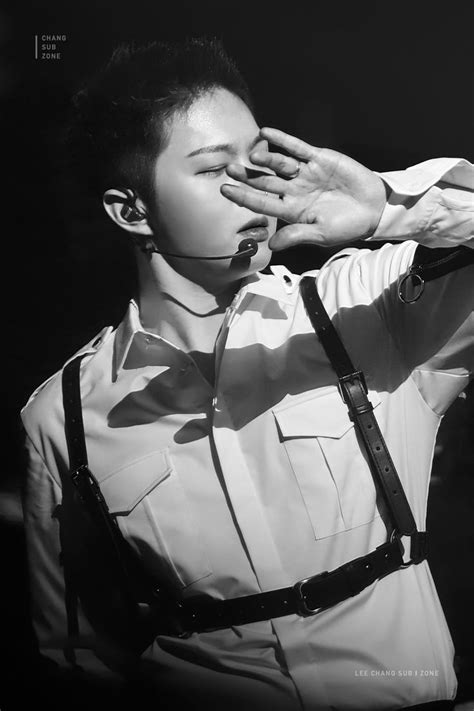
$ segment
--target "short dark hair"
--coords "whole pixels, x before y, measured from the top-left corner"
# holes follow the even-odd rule
[[[188,109],[196,98],[217,87],[225,88],[243,100],[253,113],[253,106],[248,87],[236,65],[226,52],[221,41],[215,38],[196,37],[172,43],[156,41],[141,45],[131,42],[120,44],[99,72],[76,93],[72,100],[72,115],[66,133],[66,143],[70,159],[69,164],[78,180],[87,191],[99,198],[107,188],[122,186],[134,188],[146,203],[151,196],[151,165],[166,145],[168,120],[176,113]]]

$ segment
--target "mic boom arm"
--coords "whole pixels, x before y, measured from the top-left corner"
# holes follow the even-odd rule
[[[189,259],[210,260],[230,259],[233,258],[250,257],[254,256],[258,250],[258,243],[252,237],[241,241],[238,246],[238,250],[234,254],[219,256],[191,256],[182,254],[170,253],[155,249],[152,251],[167,256]]]

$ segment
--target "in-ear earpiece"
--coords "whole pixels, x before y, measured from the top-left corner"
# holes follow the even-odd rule
[[[122,208],[120,213],[122,217],[128,222],[132,222],[144,220],[146,218],[146,214],[134,206],[132,206],[129,204],[125,204]]]
[[[123,198],[115,195],[106,195],[104,199],[107,204],[112,204],[118,202],[124,202],[120,212],[121,217],[128,222],[140,221],[146,219],[147,214],[136,206],[137,194],[134,189],[130,188],[120,187],[116,189],[125,193],[127,197]]]
[[[121,210],[121,216],[128,222],[143,221],[146,217],[146,213],[139,209],[135,204],[137,199],[137,195],[135,191],[131,188],[126,188],[125,191],[127,195],[127,198],[124,205]]]

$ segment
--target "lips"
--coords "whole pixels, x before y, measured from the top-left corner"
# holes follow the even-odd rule
[[[252,219],[245,224],[239,231],[239,233],[247,231],[251,229],[263,227],[263,228],[267,228],[269,224],[268,218],[264,216],[259,216]]]
[[[247,222],[237,233],[243,237],[253,239],[259,242],[263,241],[269,237],[268,227],[269,223],[267,218],[264,215],[259,217],[256,217]]]

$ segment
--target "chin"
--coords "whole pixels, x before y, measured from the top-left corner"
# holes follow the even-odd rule
[[[258,251],[254,256],[250,257],[230,260],[229,270],[236,276],[238,275],[241,278],[262,270],[271,262],[272,253],[265,244],[262,249],[260,246]]]
[[[253,272],[257,271],[261,271],[267,267],[271,261],[273,254],[266,244],[265,244],[263,249],[259,249],[259,250],[252,260],[251,265],[253,268]]]

